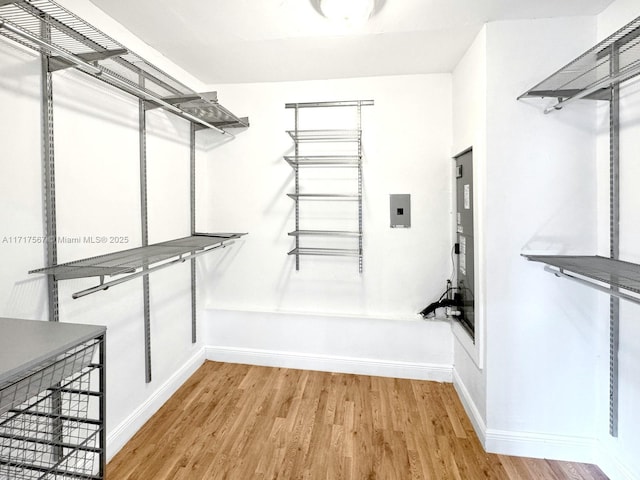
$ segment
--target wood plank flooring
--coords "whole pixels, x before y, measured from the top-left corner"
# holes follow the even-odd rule
[[[452,385],[443,383],[206,362],[112,460],[107,467],[107,480],[198,480],[202,479],[255,480],[277,479],[325,480],[421,480],[473,479],[510,480],[603,480],[607,478],[597,467],[590,465],[486,454],[480,444]]]

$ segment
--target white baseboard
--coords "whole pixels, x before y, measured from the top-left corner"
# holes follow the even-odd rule
[[[178,370],[166,381],[150,395],[148,399],[137,408],[122,422],[108,434],[106,444],[107,462],[111,460],[117,453],[134,435],[186,381],[205,361],[205,349],[201,348]]]
[[[465,410],[471,421],[475,431],[482,445],[487,452],[507,455],[591,463],[595,463],[595,448],[596,442],[594,438],[558,435],[529,432],[507,431],[488,428],[469,392],[455,369],[453,369],[453,383]]]
[[[448,382],[452,382],[452,365],[447,365],[378,360],[374,359],[321,355],[242,348],[207,346],[205,351],[206,359],[215,361],[277,367],[356,374]]]
[[[602,442],[598,442],[596,446],[596,463],[605,474],[612,480],[636,480],[640,478],[640,469],[634,469],[630,467],[612,451],[610,446],[605,444]]]
[[[506,455],[536,458],[543,458],[564,461],[591,463],[596,463],[595,454],[595,446],[596,442],[594,438],[548,434],[533,432],[517,432],[492,429],[486,429],[485,450],[491,453],[497,453]]]

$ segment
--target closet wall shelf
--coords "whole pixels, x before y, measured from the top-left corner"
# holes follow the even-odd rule
[[[286,195],[295,200],[335,200],[358,201],[361,199],[361,195],[355,194],[339,194],[317,193],[308,193],[306,194],[288,194]]]
[[[288,255],[296,255],[319,256],[335,256],[358,257],[362,254],[358,249],[347,249],[325,248],[302,248],[298,247],[288,252]]]
[[[153,106],[165,109],[203,127],[226,133],[222,128],[248,127],[248,119],[237,117],[218,103],[216,94],[199,94],[134,53],[112,38],[51,0],[1,0],[0,5],[0,34],[49,57],[49,70],[54,71],[66,68],[75,68],[102,81],[149,102]],[[176,97],[185,100],[176,102]]]
[[[290,236],[318,236],[341,237],[361,237],[363,233],[356,231],[346,231],[324,230],[298,230],[287,233]]]
[[[322,142],[359,142],[361,139],[361,130],[288,130],[287,132],[295,142],[299,143]]]
[[[587,99],[610,100],[610,87],[619,84],[640,74],[640,17],[639,17],[604,40],[535,86],[518,97],[518,99],[529,97],[549,97],[558,99],[558,103],[546,109],[545,114],[560,108],[569,102],[583,98]]]
[[[356,155],[341,155],[328,156],[316,155],[314,156],[284,156],[285,161],[293,168],[300,167],[358,167],[361,163],[361,157]]]
[[[315,108],[338,107],[343,107],[374,106],[374,100],[346,100],[344,101],[336,101],[314,102],[288,103],[285,104],[285,108]]]
[[[94,287],[74,293],[72,298],[78,298],[148,274],[160,269],[191,259],[219,248],[223,248],[247,233],[199,233],[191,236],[145,246],[120,251],[33,270],[28,273],[52,275],[57,280],[61,280],[94,277],[100,277],[100,284]],[[125,275],[126,276],[104,283],[105,276]]]
[[[609,294],[632,302],[640,304],[640,298],[631,294],[640,295],[640,265],[624,261],[598,256],[563,256],[531,255],[523,254],[528,260],[543,263],[548,266],[546,270],[559,276],[573,280]]]

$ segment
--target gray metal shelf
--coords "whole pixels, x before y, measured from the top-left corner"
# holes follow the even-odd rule
[[[325,230],[298,230],[287,233],[290,236],[316,236],[339,237],[361,237],[363,232],[353,231],[347,231]]]
[[[361,130],[340,130],[337,129],[333,130],[288,130],[287,132],[295,142],[300,143],[323,142],[359,142],[361,139]]]
[[[361,157],[353,155],[315,155],[313,156],[284,156],[285,161],[293,168],[300,167],[357,167],[361,165]]]
[[[545,113],[558,109],[570,102],[582,98],[601,100],[611,100],[611,94],[610,87],[632,78],[640,74],[640,16],[547,78],[518,97],[518,99],[529,97],[549,97],[558,99],[558,103],[546,109]]]
[[[106,438],[105,421],[106,380],[105,347],[106,328],[102,326],[72,324],[0,318],[0,423],[0,478],[20,480],[48,478],[81,478],[98,480],[104,478]]]
[[[100,285],[74,293],[72,298],[78,298],[110,287],[174,264],[183,262],[222,247],[232,244],[234,239],[239,238],[246,233],[200,233],[191,236],[173,240],[115,252],[107,254],[32,270],[28,273],[52,275],[56,280],[95,277],[100,277]],[[104,283],[105,276],[126,275],[122,278]]]
[[[348,249],[326,248],[305,248],[299,247],[295,248],[288,252],[288,255],[292,255],[323,256],[335,256],[358,257],[361,255],[361,251],[357,249]]]
[[[297,109],[310,108],[343,107],[351,107],[374,106],[374,100],[344,100],[342,101],[332,101],[312,102],[290,103],[285,103],[285,108],[293,108]]]
[[[52,0],[1,0],[0,5],[0,34],[48,56],[50,71],[72,67],[149,102],[148,108],[163,108],[201,126],[225,133],[221,128],[248,127],[248,119],[238,117],[219,104],[215,93],[199,94],[131,51],[118,42]]]
[[[286,194],[291,198],[297,201],[300,200],[327,200],[358,201],[361,199],[361,195],[357,194],[340,194],[318,193],[307,193],[303,194],[300,193],[296,194]]]

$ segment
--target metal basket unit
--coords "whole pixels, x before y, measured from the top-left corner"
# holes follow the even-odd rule
[[[102,366],[92,360],[104,341],[102,337],[87,341],[43,364],[24,372],[20,377],[0,386],[0,479],[103,479],[104,460],[103,423],[103,409],[100,404],[103,393],[92,389]]]

